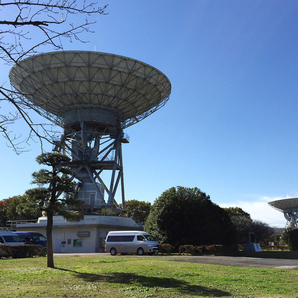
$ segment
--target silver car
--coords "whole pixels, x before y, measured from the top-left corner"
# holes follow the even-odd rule
[[[141,231],[110,231],[107,236],[105,242],[105,251],[110,253],[112,255],[116,255],[117,253],[126,254],[130,254],[134,253],[138,255],[142,255],[146,253],[151,254],[158,252],[159,247],[159,243],[153,236],[148,233]]]

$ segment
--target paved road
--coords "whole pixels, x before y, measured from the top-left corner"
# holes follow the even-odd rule
[[[219,265],[230,266],[247,267],[268,268],[287,269],[291,269],[298,270],[298,259],[282,259],[264,258],[242,257],[213,256],[166,256],[176,261],[183,262],[201,263]],[[77,254],[65,253],[54,253],[54,257],[65,256],[83,256],[106,257],[113,257],[109,253],[81,253]],[[124,257],[119,255],[114,257]],[[135,255],[131,255],[135,257],[140,257]],[[152,256],[157,258],[160,256]]]
[[[198,263],[211,264],[228,266],[247,267],[267,268],[290,269],[294,269],[298,270],[298,260],[288,259],[282,259],[264,258],[242,257],[236,257],[214,256],[201,256],[191,257],[191,256],[183,260],[184,261]]]

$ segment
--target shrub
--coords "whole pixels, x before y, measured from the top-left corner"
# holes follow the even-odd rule
[[[195,246],[191,245],[181,245],[179,248],[179,253],[183,253],[181,254],[185,253],[189,254],[194,255],[195,251]]]
[[[10,246],[6,245],[1,245],[0,250],[0,258],[7,258],[11,256],[12,256],[12,252],[11,251]]]
[[[206,250],[205,245],[201,245],[203,246],[195,246],[194,254],[198,255],[202,255],[206,253]]]
[[[237,255],[238,251],[239,251],[238,246],[234,246],[222,245],[214,244],[212,245],[204,245],[200,246],[188,245],[183,245],[179,246],[178,252],[181,254],[202,255]],[[169,254],[175,252],[175,247],[169,244],[161,244],[159,250],[159,252]]]
[[[238,247],[236,246],[218,245],[210,245],[205,247],[205,250],[207,254],[218,255],[236,255],[238,252]]]
[[[298,250],[298,229],[296,229],[288,231],[288,241],[289,249],[290,251],[294,251]]]
[[[179,247],[179,253],[187,253],[193,255],[236,255],[238,251],[238,247],[236,246],[216,245],[205,245],[199,246],[187,245],[183,245]]]
[[[159,248],[159,252],[169,254],[175,252],[175,247],[170,244],[162,243],[164,244],[160,244]]]
[[[238,251],[238,247],[236,246],[216,245],[205,245],[199,246],[187,245],[183,245],[179,247],[179,253],[188,253],[192,255],[236,255]]]
[[[38,256],[45,256],[46,254],[46,248],[42,246],[38,245],[28,245],[24,244],[26,245],[1,245],[0,250],[0,258],[12,258],[10,257],[17,258],[29,257]]]
[[[225,252],[226,248],[222,245],[210,245],[205,247],[205,250],[207,254],[217,255],[221,255]]]

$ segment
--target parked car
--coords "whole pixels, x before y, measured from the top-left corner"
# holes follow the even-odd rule
[[[47,244],[46,238],[45,236],[38,232],[32,231],[16,231],[13,233],[17,235],[20,237],[24,240],[26,244],[31,244],[40,245],[44,247],[46,247],[46,242]]]
[[[118,253],[127,254],[131,253],[135,253],[139,255],[143,255],[144,253],[153,254],[158,251],[159,247],[159,243],[153,236],[148,233],[141,231],[110,231],[107,236],[105,242],[105,250],[112,255],[116,255]]]
[[[25,244],[25,240],[19,237],[19,236],[12,232],[8,230],[0,230],[0,246],[1,244],[8,245],[21,245]]]

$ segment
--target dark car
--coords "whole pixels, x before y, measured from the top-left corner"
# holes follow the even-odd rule
[[[17,235],[12,232],[8,230],[1,230],[0,233],[0,244],[7,245],[21,245],[25,244],[25,243],[24,239],[23,239]]]
[[[46,247],[46,237],[44,236],[40,233],[32,231],[15,231],[17,232],[13,232],[16,234],[23,239],[24,239],[26,244],[29,244],[40,245],[44,247]]]

